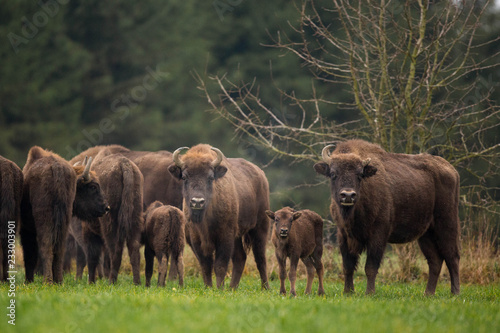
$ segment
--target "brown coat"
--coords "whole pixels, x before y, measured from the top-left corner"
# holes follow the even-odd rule
[[[73,214],[85,219],[101,216],[107,212],[108,207],[101,193],[98,180],[94,173],[90,172],[90,165],[73,167],[58,155],[36,146],[29,150],[27,162],[23,169],[24,183],[22,206],[21,242],[23,246],[27,282],[33,281],[33,276],[37,261],[42,260],[44,277],[46,282],[53,282],[62,283],[63,276],[62,267],[64,247],[70,219]]]
[[[174,163],[169,169],[172,174],[183,182],[183,201],[184,213],[188,221],[186,232],[189,236],[189,242],[195,253],[202,269],[204,281],[207,286],[212,286],[212,272],[215,271],[217,287],[222,288],[230,259],[233,263],[233,271],[230,286],[236,289],[242,274],[246,259],[246,251],[244,245],[252,247],[263,288],[268,288],[265,253],[269,223],[265,212],[269,207],[269,190],[268,183],[263,171],[253,164],[243,159],[235,158],[225,158],[219,150],[208,145],[200,144],[189,149],[181,159],[178,153],[184,148],[176,150],[173,157]]]
[[[9,249],[9,244],[14,244],[17,228],[17,226],[20,222],[20,210],[23,187],[23,175],[21,169],[13,162],[1,156],[0,157],[0,259],[1,263],[0,268],[0,281],[4,281],[8,278],[9,264],[9,257],[16,253],[11,247]],[[9,222],[13,222],[12,227],[9,226]]]
[[[145,245],[146,275],[146,286],[150,286],[151,276],[152,276],[154,255],[157,259],[159,264],[158,286],[165,286],[165,280],[167,272],[168,260],[171,259],[171,265],[177,266],[177,270],[179,281],[179,285],[183,286],[184,267],[183,260],[183,254],[185,242],[185,226],[186,222],[183,212],[178,208],[168,205],[164,205],[158,201],[154,201],[148,208],[144,214],[145,226],[143,241]]]
[[[285,282],[286,276],[286,257],[290,258],[290,267],[289,278],[291,286],[291,295],[296,296],[295,286],[297,266],[300,258],[306,266],[307,270],[307,284],[305,293],[309,294],[311,291],[315,268],[318,275],[319,282],[318,295],[324,294],[323,279],[323,275],[324,271],[321,259],[323,251],[323,219],[316,213],[309,210],[296,211],[289,207],[285,207],[275,212],[269,211],[266,213],[273,222],[273,226],[272,241],[275,247],[275,253],[279,266],[279,272],[281,285],[280,290],[280,294],[286,294]]]
[[[345,292],[353,292],[353,273],[356,267],[360,253],[366,248],[367,258],[365,269],[368,278],[367,293],[373,293],[375,289],[375,279],[387,243],[406,243],[417,239],[429,265],[429,278],[425,294],[434,294],[439,273],[444,259],[450,272],[452,293],[459,294],[459,242],[460,228],[458,216],[459,188],[459,176],[456,170],[444,159],[426,154],[412,155],[387,153],[379,146],[360,140],[353,140],[339,144],[330,156],[327,147],[323,150],[323,162],[317,163],[314,167],[317,172],[329,178],[331,187],[331,212],[338,225],[338,240],[343,259],[345,282]]]

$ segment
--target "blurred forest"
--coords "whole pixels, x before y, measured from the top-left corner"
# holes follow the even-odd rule
[[[141,1],[119,0],[110,2],[91,0],[70,1],[66,0],[18,1],[3,2],[0,18],[0,154],[23,166],[30,146],[37,145],[53,150],[68,159],[91,146],[99,144],[120,144],[135,150],[170,150],[203,142],[218,147],[229,157],[244,157],[264,168],[271,186],[273,210],[286,205],[315,210],[328,219],[329,192],[327,185],[313,186],[324,181],[315,175],[311,162],[299,162],[287,157],[277,158],[272,153],[235,133],[235,128],[211,111],[204,93],[199,88],[195,76],[223,75],[236,82],[257,82],[260,100],[279,117],[293,121],[297,114],[288,110],[281,91],[306,98],[311,95],[314,75],[305,67],[299,58],[278,48],[269,47],[277,33],[293,36],[300,15],[297,3],[280,0],[257,3],[241,0],[194,1],[190,0],[149,0]],[[492,91],[491,102],[500,106],[500,69],[494,65],[470,76],[480,82],[477,89],[467,92],[473,101]],[[352,103],[354,98],[346,85],[324,82],[315,84],[315,94],[329,101]],[[482,24],[477,32],[479,40],[489,41],[500,36],[500,13],[492,4],[482,18]],[[322,116],[327,119],[342,122],[359,119],[360,115],[355,109],[338,108],[334,103],[322,108]],[[475,49],[475,60],[479,62],[500,51],[500,41]],[[499,135],[488,138],[490,144],[498,144]],[[207,87],[213,93],[217,93],[217,87]],[[490,186],[500,188],[499,182]],[[333,20],[331,26],[341,24]]]

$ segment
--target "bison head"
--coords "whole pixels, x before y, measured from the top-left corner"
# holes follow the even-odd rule
[[[214,182],[223,177],[227,173],[227,168],[221,164],[224,156],[219,149],[205,145],[199,145],[190,149],[186,147],[179,148],[173,154],[173,163],[169,168],[170,173],[175,177],[182,180],[183,184],[183,196],[185,204],[189,210],[190,219],[195,223],[200,223],[202,220],[207,207],[209,207],[213,192]],[[189,149],[185,156],[181,159],[179,155],[181,150]]]
[[[110,208],[107,203],[101,190],[98,179],[96,174],[90,170],[92,161],[92,156],[89,160],[85,159],[83,166],[81,165],[75,164],[74,168],[77,175],[77,186],[75,200],[73,206],[73,215],[84,221],[89,221],[102,216],[109,211]]]
[[[361,185],[363,180],[375,175],[377,171],[376,167],[370,164],[371,159],[362,159],[356,154],[351,153],[341,154],[329,154],[329,149],[333,146],[329,145],[324,148],[322,152],[323,161],[315,164],[314,168],[316,172],[325,176],[330,179],[332,200],[345,210],[348,210],[354,206],[359,199]]]
[[[292,222],[297,219],[301,216],[301,212],[298,212],[289,207],[285,207],[275,212],[269,210],[265,211],[269,218],[275,222],[275,234],[277,239],[285,239],[287,238],[292,226]]]

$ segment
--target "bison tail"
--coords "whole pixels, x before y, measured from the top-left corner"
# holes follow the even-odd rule
[[[140,216],[133,216],[136,212],[135,202],[137,194],[135,174],[131,162],[121,162],[123,188],[122,192],[120,208],[118,214],[118,218],[120,238],[128,238],[133,230],[134,219],[142,219],[142,210],[138,215]],[[140,207],[142,208],[142,199],[141,197]]]
[[[52,197],[53,203],[52,207],[53,225],[53,245],[60,244],[66,241],[65,236],[65,228],[67,231],[72,213],[72,205],[75,199],[76,187],[77,186],[68,184],[67,170],[64,166],[57,163],[52,165],[53,181],[54,183]],[[70,186],[76,186],[73,190],[73,198],[69,197],[71,192]]]

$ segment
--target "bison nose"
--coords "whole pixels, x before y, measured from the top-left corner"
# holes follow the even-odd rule
[[[110,206],[109,205],[105,207],[105,211],[106,213],[110,211]]]
[[[203,198],[192,198],[190,202],[190,205],[192,209],[201,209],[203,208],[205,203],[205,199]]]
[[[287,237],[288,233],[288,228],[283,227],[283,228],[280,229],[280,236],[283,237]]]
[[[342,192],[341,190],[340,197],[341,205],[348,206],[350,206],[354,204],[355,200],[357,195],[355,191],[351,190],[343,190]]]

